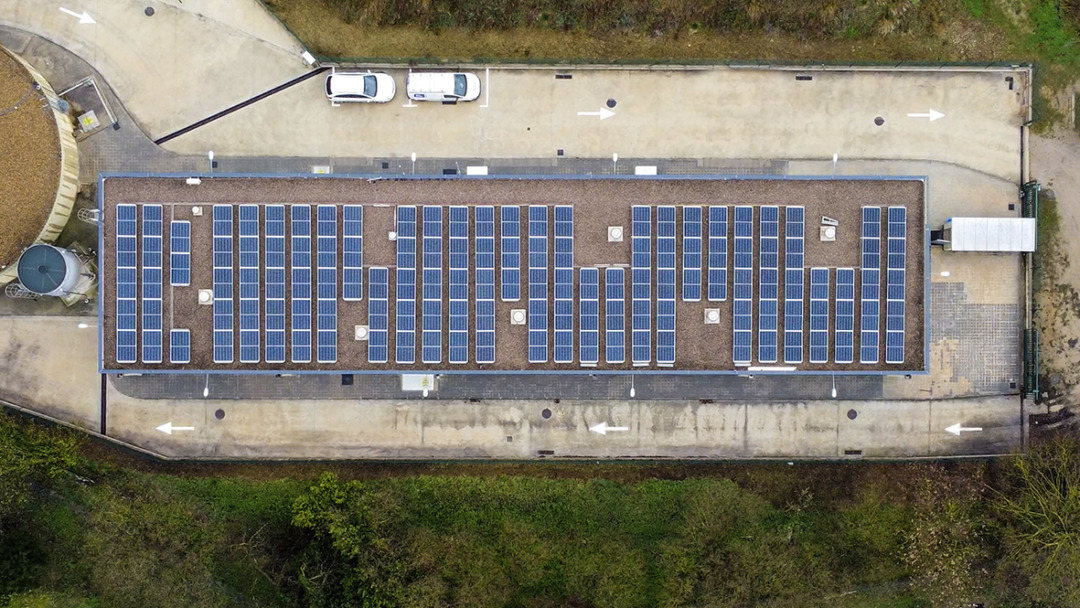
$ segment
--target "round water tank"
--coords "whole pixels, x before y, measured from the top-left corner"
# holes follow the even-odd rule
[[[37,294],[52,296],[58,296],[70,292],[78,282],[82,264],[78,257],[72,252],[49,245],[37,244],[25,249],[17,262],[17,275],[20,283],[27,290]]]

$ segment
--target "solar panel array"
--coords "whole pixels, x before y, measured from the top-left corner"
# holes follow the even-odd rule
[[[234,361],[233,290],[233,205],[213,205],[213,359],[215,363],[230,363]]]
[[[161,363],[163,346],[162,323],[162,288],[163,274],[162,263],[163,253],[162,232],[163,226],[161,205],[149,204],[142,207],[143,216],[142,231],[143,252],[142,257],[142,295],[141,299],[142,321],[142,362],[147,363]]]
[[[572,363],[574,359],[573,355],[574,335],[574,268],[573,239],[574,231],[572,206],[555,206],[554,211],[554,352],[553,362],[558,363]]]
[[[521,245],[520,222],[520,208],[516,206],[501,206],[500,210],[501,220],[501,239],[500,243],[501,253],[500,261],[501,277],[501,301],[520,301],[520,249]]]
[[[836,272],[836,281],[834,347],[834,363],[849,364],[853,362],[854,350],[854,317],[855,271],[851,268],[838,268]]]
[[[672,206],[662,206],[657,208],[657,287],[656,348],[657,362],[659,366],[670,367],[674,365],[675,359],[676,293],[676,208]]]
[[[476,208],[475,226],[476,312],[476,364],[490,364],[495,362],[495,247],[494,206],[481,206]]]
[[[605,270],[605,359],[607,363],[620,364],[625,363],[625,281],[623,268],[610,267]]]
[[[416,234],[417,208],[413,206],[397,206],[396,235],[397,250],[395,338],[396,364],[411,364],[415,362],[416,304]]]
[[[533,363],[546,363],[548,358],[547,327],[548,301],[547,244],[547,206],[533,205],[528,208],[529,243],[528,344],[528,362]]]
[[[316,290],[317,301],[316,318],[316,359],[318,363],[328,364],[337,362],[337,276],[338,272],[337,239],[337,210],[335,205],[319,205],[317,209],[316,240],[317,255]]]
[[[175,364],[186,364],[190,362],[190,331],[187,329],[172,329],[170,332],[170,363]]]
[[[385,364],[388,360],[389,285],[389,270],[385,267],[370,267],[369,271],[368,288],[368,363]]]
[[[811,268],[810,275],[810,345],[809,362],[814,363],[828,363],[829,342],[828,338],[829,332],[829,268]]]
[[[582,366],[596,366],[599,361],[599,268],[581,268],[579,284],[580,314],[580,350],[579,359]]]
[[[448,361],[452,364],[468,364],[468,346],[469,312],[468,308],[469,290],[469,262],[468,257],[469,235],[469,208],[464,206],[454,206],[449,208],[448,217],[449,221],[448,324]]]
[[[285,230],[285,205],[268,205],[265,210],[264,238],[265,252],[265,362],[270,363],[284,363],[286,354],[286,267]]]
[[[683,301],[696,302],[701,300],[702,278],[702,208],[698,206],[684,206],[683,211],[683,231],[682,235],[683,257],[683,284],[682,297]]]
[[[779,258],[779,208],[775,206],[761,206],[760,211],[760,225],[759,244],[760,254],[759,269],[760,283],[759,287],[758,342],[758,360],[762,363],[776,363],[778,356],[778,306],[779,274],[778,270]]]
[[[311,329],[312,277],[311,210],[309,205],[291,205],[290,209],[291,219],[291,269],[292,275],[291,292],[291,361],[295,363],[309,363],[311,359],[311,348],[312,344]]]
[[[651,268],[652,264],[651,245],[651,208],[647,206],[632,206],[632,265],[631,288],[632,299],[631,334],[631,356],[633,365],[648,365],[651,361],[651,303],[652,299],[651,286]]]
[[[873,364],[878,363],[880,306],[880,283],[881,207],[866,206],[862,208],[863,223],[861,240],[862,256],[861,289],[860,344],[860,364]]]
[[[795,364],[803,362],[803,310],[804,288],[804,208],[800,206],[788,206],[785,210],[785,262],[784,287],[785,291],[784,304],[784,364]]]
[[[137,298],[138,294],[137,243],[137,209],[135,205],[122,204],[117,206],[116,239],[116,359],[118,363],[135,363],[137,359]]]
[[[240,205],[238,212],[239,244],[239,294],[240,316],[240,362],[245,363],[258,363],[260,359],[260,333],[261,329],[260,306],[260,285],[259,274],[260,268],[259,249],[259,207],[255,205]]]
[[[898,206],[888,207],[887,272],[886,350],[885,360],[887,364],[903,364],[905,354],[904,349],[905,341],[906,263],[906,208]]]
[[[736,206],[735,211],[734,273],[733,288],[733,363],[738,366],[750,365],[752,357],[753,303],[753,206]]]
[[[727,234],[728,210],[726,206],[710,206],[708,228],[709,232],[708,245],[709,249],[708,258],[708,301],[725,301],[727,297],[727,277],[728,271],[727,248]]]
[[[170,221],[170,286],[190,286],[191,265],[190,256],[191,245],[190,241],[191,225],[189,221]]]
[[[421,359],[424,364],[441,363],[442,337],[442,304],[443,300],[442,287],[443,248],[442,207],[436,206],[424,206],[423,211],[423,259],[422,312],[422,338]]]
[[[342,299],[346,301],[358,301],[363,299],[363,207],[359,205],[343,205],[342,210],[342,232],[343,236],[342,247]]]

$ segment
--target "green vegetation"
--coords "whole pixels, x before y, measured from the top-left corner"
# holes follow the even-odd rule
[[[838,606],[842,608],[958,606],[960,602],[991,601],[1004,607],[1079,606],[1080,538],[1080,450],[1074,442],[1055,441],[1016,461],[948,464],[842,465],[480,465],[334,466],[339,474],[310,475],[310,468],[257,468],[260,478],[195,476],[214,467],[187,468],[182,476],[117,467],[115,455],[80,443],[70,434],[0,415],[0,489],[10,500],[0,520],[0,606],[58,608],[220,606],[283,607],[506,606],[517,607]],[[298,479],[265,479],[299,471]]]

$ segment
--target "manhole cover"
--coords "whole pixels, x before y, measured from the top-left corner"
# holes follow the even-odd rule
[[[883,125],[885,121],[883,117],[879,116],[874,119],[874,121],[875,125],[879,126]]]
[[[847,416],[849,420],[853,420],[857,418],[858,414],[857,410],[851,409],[847,411]]]
[[[543,419],[550,419],[552,415],[552,413],[550,409],[544,408],[541,413]]]
[[[220,420],[224,419],[225,415],[225,413],[223,409],[217,409],[214,414],[216,419]]]
[[[617,105],[617,101],[613,98],[611,98],[607,100],[606,104],[608,108],[613,108]]]
[[[144,11],[144,14],[149,17],[154,15],[156,10],[152,7],[146,7]]]

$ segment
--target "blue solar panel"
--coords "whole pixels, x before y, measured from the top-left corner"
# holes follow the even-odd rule
[[[804,208],[800,206],[787,206],[785,210],[785,274],[784,287],[785,291],[784,302],[784,362],[790,364],[803,362],[803,308],[804,286]]]
[[[878,362],[879,354],[880,288],[881,207],[863,207],[862,248],[861,305],[860,326],[860,363],[873,364]]]
[[[727,206],[709,206],[708,235],[708,301],[723,301],[727,299]]]
[[[685,206],[683,210],[683,231],[682,235],[683,257],[683,282],[682,297],[683,301],[700,301],[702,285],[702,206]]]
[[[814,363],[827,363],[829,346],[828,333],[829,319],[829,268],[811,268],[810,273],[810,347],[809,362]]]
[[[388,363],[388,287],[389,273],[386,267],[371,267],[369,271],[368,316],[368,363]]]
[[[475,249],[476,288],[475,294],[476,302],[476,363],[481,364],[494,364],[495,354],[495,279],[494,206],[478,206],[475,212]]]
[[[335,205],[319,205],[317,209],[317,271],[316,275],[317,287],[317,296],[316,355],[318,363],[335,363],[337,358],[337,210]]]
[[[520,261],[521,244],[520,221],[520,208],[516,206],[504,206],[500,208],[501,220],[501,238],[500,242],[501,252],[500,260],[501,278],[501,301],[520,301],[521,268]]]
[[[229,205],[213,205],[213,290],[214,294],[213,311],[213,359],[215,363],[230,363],[234,361],[233,290],[233,207]]]
[[[605,347],[606,355],[605,359],[607,363],[625,363],[625,293],[624,270],[620,268],[609,268],[605,269]]]
[[[906,208],[901,206],[888,207],[888,251],[886,333],[886,348],[885,363],[890,364],[899,364],[904,362],[905,350],[906,265]]]
[[[343,240],[342,245],[342,299],[346,301],[358,301],[363,299],[363,207],[359,205],[343,205],[342,212]]]
[[[651,251],[652,231],[651,208],[647,206],[632,206],[632,262],[631,285],[631,359],[633,364],[639,366],[648,365],[651,361],[651,325],[652,313],[651,309],[652,297],[651,289],[652,257]]]
[[[190,286],[191,265],[190,260],[190,221],[170,221],[170,285],[175,286]]]
[[[291,219],[291,272],[292,276],[291,287],[291,360],[295,363],[307,363],[311,361],[312,335],[311,307],[312,299],[312,279],[311,210],[309,205],[292,205],[290,209]]]
[[[396,362],[400,364],[410,364],[415,362],[416,313],[416,230],[417,210],[415,206],[398,206],[397,211],[397,262],[395,348],[396,352]]]
[[[163,354],[162,343],[162,285],[163,281],[162,260],[162,232],[163,226],[161,205],[153,204],[142,205],[143,222],[142,227],[143,258],[142,270],[142,362],[147,363],[161,363]]]
[[[529,260],[528,345],[528,362],[533,363],[546,363],[548,358],[548,342],[547,338],[548,322],[548,295],[547,291],[548,281],[547,258],[547,206],[533,205],[529,207]]]
[[[442,281],[443,233],[442,206],[424,206],[423,211],[423,262],[421,359],[423,363],[434,364],[441,362],[442,334]]]
[[[190,332],[186,329],[172,329],[170,332],[170,363],[177,364],[186,364],[190,362]]]
[[[469,208],[464,206],[453,206],[448,209],[449,231],[449,262],[448,285],[449,292],[448,305],[448,359],[451,364],[468,364],[469,296],[469,262],[468,258],[469,242]]]
[[[270,205],[265,208],[265,234],[264,238],[265,252],[265,362],[270,363],[281,363],[285,362],[286,342],[286,316],[285,312],[286,290],[285,217],[285,207],[281,205]]]
[[[259,309],[261,295],[259,275],[260,264],[259,229],[259,206],[249,204],[240,206],[238,210],[239,250],[240,358],[241,363],[258,363],[260,359],[260,333],[262,324]]]
[[[599,360],[599,270],[595,268],[581,268],[579,284],[580,314],[580,348],[579,359],[582,366],[595,367]]]
[[[676,289],[676,208],[672,206],[662,206],[657,208],[657,284],[656,345],[657,365],[665,367],[673,366],[675,361]]]
[[[851,268],[838,268],[836,272],[836,300],[834,341],[834,363],[849,364],[853,362],[854,344],[854,317],[855,271]]]
[[[553,362],[558,363],[573,363],[574,302],[573,239],[573,206],[555,206],[554,211],[554,246],[555,250],[554,271],[554,351]]]
[[[734,245],[733,312],[733,364],[738,365],[750,365],[752,359],[753,325],[753,207],[747,206],[735,206],[734,229],[735,234]]]
[[[762,206],[760,210],[760,224],[759,245],[760,251],[759,274],[758,359],[761,363],[776,363],[778,358],[778,314],[779,210],[778,206]]]

